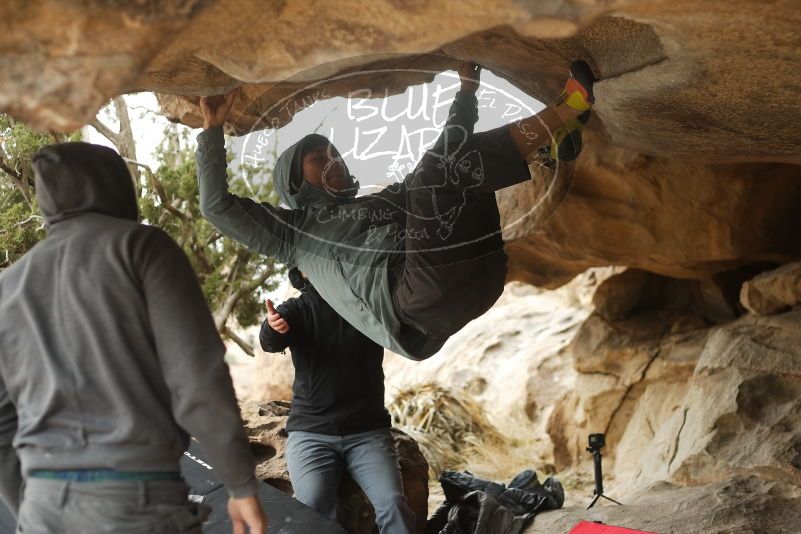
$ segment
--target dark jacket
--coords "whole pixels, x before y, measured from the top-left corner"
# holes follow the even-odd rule
[[[112,149],[84,143],[68,143],[44,148],[34,159],[38,203],[48,226],[48,236],[0,275],[0,494],[16,509],[21,475],[35,469],[63,470],[105,468],[129,471],[179,471],[179,461],[188,445],[190,433],[198,439],[224,482],[235,496],[255,494],[254,462],[243,428],[221,342],[193,271],[181,248],[162,230],[139,224],[134,187],[124,162]]]
[[[436,353],[448,339],[430,337],[402,323],[394,306],[392,296],[393,275],[404,263],[406,218],[406,182],[394,184],[375,194],[353,198],[337,196],[309,185],[299,175],[298,156],[303,140],[284,151],[278,159],[273,171],[275,190],[290,210],[231,194],[227,186],[227,161],[222,127],[214,127],[199,133],[196,158],[202,214],[222,233],[259,253],[277,258],[282,263],[299,267],[308,277],[326,301],[347,321],[375,342],[411,359],[424,359]],[[468,91],[458,91],[450,108],[446,125],[458,125],[471,134],[478,117],[476,96]]]
[[[564,490],[558,479],[549,477],[541,484],[534,470],[527,469],[519,473],[507,486],[502,484],[478,478],[468,472],[443,471],[439,478],[446,499],[428,520],[424,534],[521,534],[537,513],[544,511],[559,509],[564,505]]]
[[[276,308],[291,327],[286,334],[279,334],[264,321],[260,334],[261,347],[268,352],[281,352],[289,346],[295,371],[291,409],[287,425],[287,431],[305,431],[333,435],[344,435],[391,427],[391,418],[384,405],[383,348],[369,339],[348,323],[329,306],[311,285],[307,284],[300,297],[289,299]]]

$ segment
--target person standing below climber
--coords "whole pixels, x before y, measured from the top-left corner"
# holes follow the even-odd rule
[[[188,501],[188,488],[180,474],[180,461],[192,435],[198,439],[230,493],[228,508],[235,534],[265,534],[267,522],[256,494],[255,464],[244,429],[224,355],[225,350],[188,259],[178,245],[160,229],[140,224],[133,181],[123,159],[110,148],[84,143],[63,143],[42,148],[33,158],[37,201],[47,226],[47,236],[0,275],[0,497],[18,517],[18,531],[26,534],[155,532],[200,534],[209,507]]]
[[[287,424],[288,437],[286,448],[288,471],[296,498],[332,520],[337,521],[337,492],[343,472],[347,471],[368,497],[375,509],[376,521],[381,534],[411,534],[415,532],[415,517],[404,494],[398,459],[390,429],[391,418],[384,405],[383,348],[369,339],[348,323],[330,307],[298,269],[292,268],[289,274],[292,285],[302,293],[299,297],[289,299],[276,308],[267,300],[268,313],[260,332],[261,347],[268,352],[281,352],[289,347],[295,372],[290,413]]]
[[[196,157],[202,214],[224,235],[285,264],[298,266],[337,313],[375,342],[411,359],[424,359],[436,353],[450,336],[487,310],[503,292],[507,268],[495,191],[531,179],[527,163],[539,160],[543,149],[561,162],[576,159],[581,147],[581,128],[590,115],[594,77],[585,61],[573,62],[570,76],[558,101],[536,115],[486,132],[473,133],[478,117],[477,97],[479,67],[465,62],[460,68],[461,88],[456,94],[441,135],[403,182],[392,184],[379,193],[356,197],[359,186],[328,139],[313,133],[281,153],[273,170],[275,190],[289,210],[234,195],[228,191],[223,127],[237,92],[221,96],[200,98],[205,130],[199,134]]]

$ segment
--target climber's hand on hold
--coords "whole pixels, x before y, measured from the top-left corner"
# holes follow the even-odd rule
[[[222,126],[226,119],[234,101],[239,92],[238,87],[225,94],[221,95],[205,96],[200,98],[200,106],[204,121],[203,128],[206,129],[216,126]]]
[[[469,61],[465,61],[459,66],[458,71],[461,82],[461,90],[475,93],[480,85],[480,77],[481,67],[475,63]]]

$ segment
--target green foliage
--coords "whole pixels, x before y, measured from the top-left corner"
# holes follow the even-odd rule
[[[0,258],[0,268],[8,267],[44,237],[44,231],[43,222],[37,210],[33,209],[20,192],[13,185],[3,182],[0,185],[0,250],[3,254]]]
[[[32,156],[42,147],[53,142],[72,140],[80,140],[80,131],[68,136],[41,133],[31,129],[7,116],[0,114],[0,270],[7,267],[44,237],[44,224],[35,203],[34,175],[30,164]]]
[[[192,263],[211,309],[221,323],[221,331],[224,335],[233,336],[227,325],[231,316],[242,327],[259,323],[264,313],[265,292],[275,289],[278,277],[284,269],[272,260],[253,253],[231,240],[224,238],[201,216],[193,148],[189,141],[189,130],[172,124],[166,128],[162,144],[157,152],[157,169],[143,168],[138,201],[143,222],[161,227],[183,248]],[[45,236],[44,224],[36,206],[31,158],[38,149],[49,143],[79,139],[79,135],[60,138],[38,133],[0,114],[0,251],[0,269],[7,267]],[[271,170],[252,167],[238,167],[235,172],[228,171],[231,191],[265,202],[278,202],[277,196],[272,187]]]
[[[147,169],[143,174],[142,198],[138,201],[144,221],[159,226],[169,233],[185,250],[197,274],[207,300],[217,316],[231,313],[241,327],[257,324],[263,318],[265,293],[277,287],[277,277],[284,269],[272,260],[254,253],[235,242],[225,238],[201,216],[193,148],[188,141],[189,130],[171,125],[165,129],[163,143],[157,152],[158,168],[154,171]],[[270,178],[271,170],[252,168],[237,168],[236,172],[229,171],[229,187],[232,192],[261,201],[278,202]],[[229,164],[233,158],[229,152]]]

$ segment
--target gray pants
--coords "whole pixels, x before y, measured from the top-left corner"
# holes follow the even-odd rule
[[[188,485],[181,481],[140,482],[133,481],[73,482],[46,479],[28,478],[25,484],[18,520],[17,533],[30,534],[83,534],[104,533],[127,534],[153,533],[162,534],[201,534],[202,524],[210,510],[206,505],[192,503],[187,500]]]
[[[392,436],[388,428],[363,433],[337,436],[298,431],[290,432],[286,447],[286,455],[290,479],[297,499],[332,520],[337,521],[337,492],[342,473],[346,469],[365,493],[375,509],[376,521],[381,534],[412,534],[415,530],[415,518],[404,495],[398,460]]]

